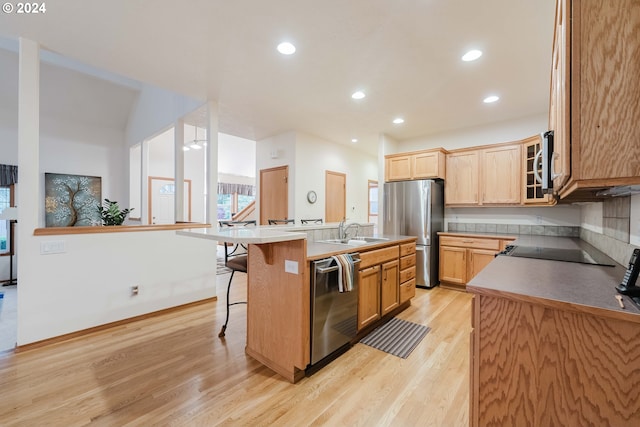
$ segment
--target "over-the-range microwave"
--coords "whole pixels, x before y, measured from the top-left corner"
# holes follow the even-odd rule
[[[554,132],[550,130],[540,134],[541,142],[541,149],[536,154],[533,167],[536,179],[541,185],[541,189],[544,194],[553,194],[553,179],[556,177],[553,171],[554,165]]]

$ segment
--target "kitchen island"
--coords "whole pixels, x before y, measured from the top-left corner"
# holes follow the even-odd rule
[[[624,268],[616,263],[613,267],[505,256],[499,256],[467,284],[467,291],[475,295],[472,304],[470,426],[509,425],[530,426],[565,425],[608,425],[623,426],[640,425],[640,338],[640,311],[627,297],[623,297],[624,309],[617,302],[615,287],[624,275]],[[515,240],[514,245],[541,245],[545,247],[570,248],[581,244],[579,240],[531,236]]]
[[[308,242],[305,230],[301,227],[259,227],[219,228],[178,231],[179,235],[225,242],[246,244],[248,249],[247,302],[247,336],[246,353],[294,383],[303,378],[310,361],[310,320],[311,316],[310,301],[310,261],[340,254],[356,252],[370,254],[369,263],[375,263],[380,249],[384,253],[394,252],[398,278],[395,282],[398,302],[387,314],[392,315],[405,308],[410,304],[409,298],[400,304],[399,267],[401,254],[412,246],[415,263],[415,237],[405,236],[380,236],[378,240],[369,242],[363,241],[347,243]],[[384,320],[381,316],[366,324],[370,329],[377,320]],[[411,256],[405,252],[405,258]],[[410,278],[405,285],[410,285]]]

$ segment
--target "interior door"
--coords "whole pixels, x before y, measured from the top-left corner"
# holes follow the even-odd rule
[[[325,222],[338,222],[346,217],[346,174],[340,173],[338,172],[326,171],[325,182],[326,205],[325,206]]]
[[[175,224],[175,180],[171,178],[149,177],[149,186],[150,190],[149,197],[149,224]],[[186,221],[191,221],[191,180],[184,180],[184,217]]]
[[[269,219],[288,219],[288,166],[282,166],[280,167],[265,169],[260,171],[260,194],[259,198],[260,212],[260,224],[267,224]]]

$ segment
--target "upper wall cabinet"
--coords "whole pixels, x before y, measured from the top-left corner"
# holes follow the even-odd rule
[[[479,191],[479,164],[480,150],[463,150],[465,151],[453,152],[446,155],[446,165],[447,175],[445,181],[445,205],[449,206],[460,205],[477,205],[479,202],[478,189]]]
[[[558,153],[553,167],[558,175],[553,185],[562,200],[571,201],[590,199],[599,189],[620,185],[640,184],[640,82],[640,38],[637,33],[640,26],[640,2],[636,0],[605,1],[601,0],[558,0],[553,51],[551,98],[549,124],[554,133],[554,152]]]
[[[521,201],[521,178],[522,174],[521,143],[501,144],[453,151],[446,155],[445,205],[450,206],[498,205],[519,205]]]
[[[550,205],[556,203],[556,199],[548,194],[542,193],[542,184],[536,178],[536,174],[541,177],[542,171],[542,166],[540,161],[536,162],[536,155],[541,151],[541,139],[538,135],[523,140],[522,146],[522,176],[523,182],[522,187],[523,191],[522,196],[522,203],[526,205]]]
[[[428,150],[395,154],[385,156],[385,181],[395,181],[419,179],[445,178],[445,157],[446,151],[442,149]]]
[[[519,204],[521,199],[521,144],[515,144],[513,145],[499,146],[485,149],[481,151],[481,178],[480,183],[482,204]]]

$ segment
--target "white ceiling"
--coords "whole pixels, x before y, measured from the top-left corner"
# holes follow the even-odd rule
[[[548,110],[550,65],[555,0],[340,0],[252,1],[190,0],[181,2],[164,0],[67,0],[46,3],[46,13],[35,16],[0,13],[0,35],[35,39],[45,48],[89,65],[203,100],[218,100],[221,132],[256,141],[289,130],[299,130],[344,144],[357,137],[359,147],[375,153],[380,133],[401,140],[540,114]],[[274,48],[285,39],[297,45],[297,54],[282,57]],[[477,62],[463,63],[460,58],[470,47],[485,51]],[[497,104],[482,104],[483,97],[496,93],[502,98]],[[368,97],[357,102],[350,98],[354,90],[364,90]],[[407,121],[397,126],[390,121],[400,115]]]

